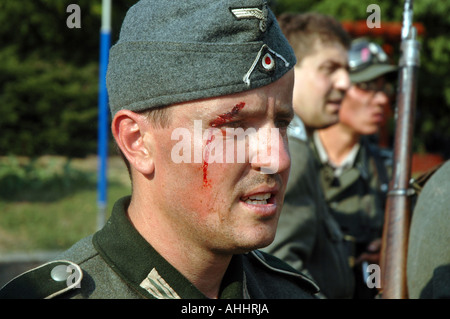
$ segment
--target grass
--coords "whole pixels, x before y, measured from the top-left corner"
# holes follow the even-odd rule
[[[23,251],[46,250],[65,250],[80,239],[96,231],[97,227],[97,158],[93,156],[83,159],[69,159],[62,157],[46,156],[35,159],[12,157],[0,157],[0,253]],[[113,157],[108,160],[108,192],[107,217],[114,202],[120,197],[130,194],[130,185],[126,169],[120,158]]]

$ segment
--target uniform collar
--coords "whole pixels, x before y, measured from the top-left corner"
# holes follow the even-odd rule
[[[287,132],[289,136],[305,142],[309,139],[308,138],[305,126],[303,122],[300,118],[300,117],[295,114],[293,119],[288,127],[288,132]]]
[[[317,131],[314,131],[313,136],[313,141],[316,146],[316,150],[320,160],[322,164],[327,164],[333,168],[334,172],[334,176],[340,176],[345,171],[353,167],[355,163],[358,153],[360,149],[360,144],[356,143],[343,161],[343,162],[338,165],[332,162],[329,158],[328,154],[323,145]]]
[[[144,297],[151,298],[206,298],[202,293],[160,255],[138,232],[132,225],[127,216],[126,212],[131,198],[127,196],[117,201],[113,208],[111,216],[104,228],[94,235],[93,242],[96,249],[110,267],[130,286]],[[220,298],[244,298],[243,293],[245,289],[242,256],[234,256],[222,281],[220,292]]]

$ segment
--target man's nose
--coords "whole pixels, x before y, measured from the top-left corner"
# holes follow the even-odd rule
[[[390,101],[389,97],[388,96],[385,92],[380,90],[380,91],[375,92],[375,94],[374,99],[377,105],[385,105],[389,103]]]
[[[273,174],[280,173],[290,168],[290,156],[286,138],[281,133],[279,128],[275,127],[265,127],[259,129],[257,133],[257,145],[250,146],[251,148],[250,152],[251,156],[250,159],[252,168],[257,170],[264,174]]]
[[[346,91],[350,88],[351,84],[349,73],[347,69],[341,68],[340,69],[336,71],[336,77],[335,88],[342,91]]]

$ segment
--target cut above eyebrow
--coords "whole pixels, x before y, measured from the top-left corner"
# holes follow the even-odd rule
[[[215,119],[213,119],[209,122],[209,126],[214,127],[218,127],[236,120],[240,120],[244,119],[248,117],[252,118],[258,114],[265,114],[266,110],[262,109],[257,110],[253,110],[249,107],[248,111],[245,107],[245,102],[240,102],[233,107],[230,111],[217,115]],[[291,120],[294,116],[294,111],[291,104],[276,107],[274,118],[277,119],[287,119]]]
[[[231,111],[221,114],[215,119],[210,122],[210,126],[215,127],[219,126],[231,121],[240,111],[244,108],[245,104],[244,102],[240,102],[233,107]]]

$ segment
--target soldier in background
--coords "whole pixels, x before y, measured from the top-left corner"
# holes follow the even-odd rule
[[[391,98],[394,92],[392,84],[388,81],[388,77],[396,74],[397,67],[389,64],[388,57],[379,45],[363,39],[356,39],[352,44],[349,54],[350,76],[353,84],[347,92],[340,111],[338,123],[325,129],[314,131],[311,143],[317,157],[321,164],[320,173],[321,184],[331,213],[337,221],[349,244],[349,259],[354,270],[356,283],[355,298],[369,298],[376,295],[376,289],[368,289],[364,278],[368,264],[378,264],[385,208],[386,192],[388,188],[389,174],[392,161],[392,151],[380,149],[370,136],[376,135],[386,120],[385,110],[390,108]]]
[[[410,227],[407,263],[407,282],[409,298],[414,299],[450,299],[450,250],[449,246],[450,240],[450,161],[447,161],[432,174],[421,190],[414,208]]]
[[[315,129],[327,127],[337,122],[341,103],[346,91],[350,86],[347,51],[350,45],[350,37],[338,22],[332,17],[315,13],[283,14],[278,19],[281,28],[294,50],[298,62],[294,69],[295,73],[293,104],[295,115],[288,131],[291,160],[291,170],[279,224],[274,242],[265,250],[284,260],[296,269],[309,274],[318,284],[324,298],[352,298],[354,289],[353,276],[348,260],[345,241],[337,223],[329,213],[319,181],[319,167],[308,144],[308,140]]]

